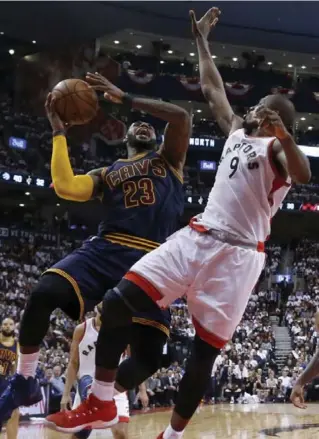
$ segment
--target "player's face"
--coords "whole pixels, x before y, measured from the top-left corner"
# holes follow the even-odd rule
[[[2,324],[1,329],[2,334],[7,337],[13,336],[14,335],[14,331],[15,327],[13,320],[9,319],[5,319]]]
[[[258,104],[252,107],[250,107],[244,118],[243,126],[247,134],[251,134],[253,130],[257,129],[259,125],[260,119],[258,119],[257,115],[258,109],[259,111],[262,106],[266,106],[264,104],[263,98]]]
[[[156,136],[154,128],[148,123],[141,121],[139,121],[132,124],[129,129],[127,135],[129,146],[133,147],[138,150],[143,150],[148,149],[150,150],[155,148],[156,142]]]

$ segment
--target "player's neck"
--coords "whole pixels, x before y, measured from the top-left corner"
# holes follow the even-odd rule
[[[0,338],[0,342],[4,345],[8,345],[9,346],[14,344],[14,337],[12,336],[6,336],[2,334]]]
[[[146,149],[144,150],[140,150],[142,149],[137,150],[136,148],[130,147],[128,150],[128,159],[132,159],[136,156],[140,155],[141,154],[145,154],[149,152],[151,152],[150,151]]]

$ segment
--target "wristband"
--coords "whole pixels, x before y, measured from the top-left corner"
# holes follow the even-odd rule
[[[122,103],[124,107],[128,110],[131,110],[133,105],[134,96],[130,95],[129,93],[125,93],[122,98]]]

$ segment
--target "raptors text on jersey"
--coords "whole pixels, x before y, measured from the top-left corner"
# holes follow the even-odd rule
[[[224,231],[251,242],[264,242],[270,233],[270,223],[272,218],[276,213],[289,190],[291,182],[290,178],[285,179],[280,176],[272,160],[272,147],[276,139],[267,137],[252,137],[245,134],[244,130],[240,129],[231,134],[225,143],[219,167],[216,176],[215,183],[210,193],[207,205],[203,213],[197,217],[197,222],[209,229]]]

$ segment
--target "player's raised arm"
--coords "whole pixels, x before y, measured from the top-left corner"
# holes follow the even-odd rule
[[[223,132],[227,135],[241,127],[242,119],[235,115],[227,98],[222,78],[212,58],[207,39],[211,29],[214,28],[218,21],[221,11],[217,8],[211,8],[206,13],[198,22],[196,19],[195,12],[190,10],[190,15],[192,23],[192,30],[196,40],[199,59],[199,66],[201,86],[202,91],[205,98],[208,102],[213,115]]]
[[[65,133],[65,127],[55,110],[55,97],[50,93],[46,101],[45,107],[48,119],[51,125],[53,132],[53,148],[51,162],[51,175],[55,191],[58,196],[64,199],[83,202],[91,199],[96,193],[100,187],[101,183],[101,179],[99,175],[74,175],[69,158],[68,149]]]
[[[114,85],[101,75],[97,73],[88,73],[86,79],[94,89],[99,90],[104,92],[104,97],[109,100],[115,103],[124,105],[128,107],[148,113],[158,118],[168,122],[165,131],[164,138],[164,142],[161,148],[161,152],[169,163],[178,171],[181,172],[185,162],[191,130],[191,122],[192,118],[188,112],[182,108],[173,104],[162,101],[132,96],[126,93]]]
[[[79,368],[79,344],[84,334],[85,327],[84,323],[77,326],[74,331],[70,351],[70,356],[68,365],[65,376],[66,379],[63,394],[61,401],[61,410],[67,410],[72,407],[71,390],[77,377],[78,372]]]

